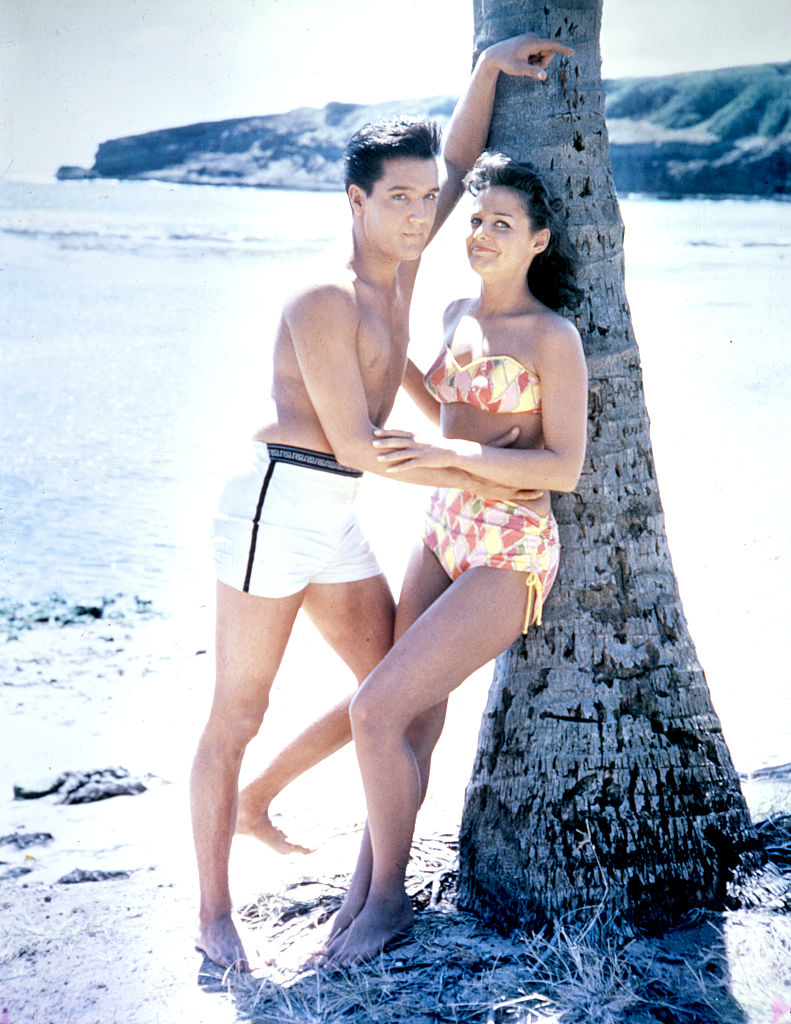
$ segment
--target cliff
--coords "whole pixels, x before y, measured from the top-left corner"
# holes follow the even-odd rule
[[[696,194],[791,195],[791,62],[656,77],[609,80],[604,83],[613,172],[618,191],[670,196]],[[342,188],[341,156],[346,139],[363,122],[405,113],[434,118],[444,126],[453,110],[454,97],[444,97],[369,105],[331,103],[322,109],[302,108],[285,113],[184,126],[104,142],[99,146],[92,169],[61,167],[58,178],[91,177],[149,179],[196,184],[215,184],[318,190]]]

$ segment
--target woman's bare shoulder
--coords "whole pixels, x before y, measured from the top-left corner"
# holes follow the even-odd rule
[[[443,322],[446,326],[458,321],[463,316],[472,314],[474,310],[476,300],[472,297],[462,297],[453,300],[446,306],[443,316]]]

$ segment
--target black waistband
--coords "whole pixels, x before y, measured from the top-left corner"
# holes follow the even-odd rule
[[[322,471],[350,477],[362,477],[362,472],[339,464],[334,456],[330,454],[286,445],[274,444],[267,442],[267,448],[270,460],[274,462],[284,462]]]

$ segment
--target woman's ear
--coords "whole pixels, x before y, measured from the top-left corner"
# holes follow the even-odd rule
[[[538,255],[546,250],[549,244],[551,233],[547,227],[536,232],[533,237],[533,251],[534,255]]]

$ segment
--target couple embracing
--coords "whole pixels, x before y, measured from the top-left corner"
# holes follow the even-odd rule
[[[533,168],[484,151],[499,72],[545,80],[547,65],[567,47],[526,34],[494,45],[482,53],[447,130],[439,168],[439,132],[431,123],[408,120],[366,125],[349,141],[345,156],[346,190],[352,217],[352,255],[333,278],[306,287],[284,305],[274,345],[273,394],[277,420],[259,429],[253,440],[249,471],[233,477],[225,487],[214,524],[217,573],[217,676],[212,708],[195,757],[192,778],[192,814],[201,890],[199,949],[221,966],[249,967],[232,915],[227,866],[234,831],[248,832],[283,850],[290,844],[269,822],[268,803],[288,782],[353,738],[367,802],[367,821],[352,883],[327,937],[322,957],[330,965],[354,964],[376,954],[413,919],[404,881],[417,812],[425,794],[431,757],[443,726],[449,693],[536,623],[557,571],[560,548],[549,493],[574,490],[584,459],[587,377],[578,331],[556,310],[576,305],[580,296],[562,213]],[[311,725],[240,795],[236,792],[243,753],[261,725],[269,693],[299,608],[303,608],[361,683],[356,693]],[[472,197],[467,257],[482,281],[479,296],[453,301],[445,311],[441,354],[424,376],[408,358],[409,308],[421,254],[467,188]],[[354,516],[354,500],[363,471],[434,487],[421,539],[407,567],[398,606]],[[400,385],[441,429],[442,438],[429,443],[385,424]]]

